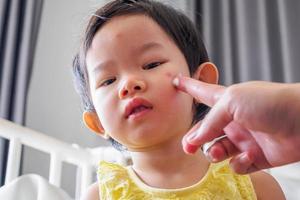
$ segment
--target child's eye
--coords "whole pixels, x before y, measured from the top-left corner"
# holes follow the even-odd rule
[[[153,62],[151,63],[144,66],[143,65],[143,69],[147,70],[150,69],[154,68],[162,64],[162,62]]]
[[[100,87],[105,86],[107,86],[113,83],[116,79],[117,78],[110,78],[112,79],[103,80],[105,81],[101,82]]]

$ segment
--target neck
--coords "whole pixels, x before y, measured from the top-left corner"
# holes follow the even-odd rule
[[[152,147],[148,149],[141,151],[135,151],[131,152],[132,159],[133,163],[133,168],[137,175],[147,184],[151,186],[160,187],[176,188],[181,187],[185,187],[193,184],[199,181],[203,177],[207,170],[209,165],[207,161],[202,153],[198,152],[192,155],[189,155],[184,152],[181,143],[181,138],[167,144],[159,145],[159,147]]]

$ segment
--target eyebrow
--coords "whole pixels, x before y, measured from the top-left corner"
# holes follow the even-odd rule
[[[95,65],[97,66],[93,69],[92,73],[93,71],[93,74],[98,74],[99,72],[99,71],[103,70],[103,69],[108,67],[109,66],[114,64],[114,61],[113,60],[109,60],[107,61],[99,63],[101,64]]]
[[[146,43],[141,46],[142,47],[137,48],[137,52],[141,54],[142,53],[146,51],[148,51],[152,49],[162,48],[164,47],[160,44],[155,42],[148,42],[150,43]]]
[[[143,54],[143,53],[153,49],[160,49],[164,47],[160,44],[155,42],[148,42],[150,43],[146,43],[139,47],[134,50],[136,53],[137,54]],[[96,74],[103,69],[108,67],[109,66],[113,65],[115,62],[113,60],[110,60],[103,62],[99,64],[93,69],[93,73]]]

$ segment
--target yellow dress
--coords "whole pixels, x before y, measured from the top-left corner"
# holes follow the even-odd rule
[[[256,195],[249,175],[236,175],[230,168],[227,161],[215,164],[211,164],[205,176],[197,183],[188,187],[177,189],[166,189],[154,188],[147,185],[140,180],[131,167],[124,167],[120,165],[101,161],[99,165],[98,173],[99,193],[101,200],[169,200],[243,200],[257,200]]]

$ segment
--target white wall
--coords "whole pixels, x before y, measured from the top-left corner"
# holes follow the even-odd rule
[[[80,36],[84,26],[95,7],[105,0],[45,0],[43,10],[33,69],[29,92],[26,119],[26,126],[70,143],[76,143],[82,146],[94,147],[102,145],[108,145],[107,142],[93,134],[84,127],[81,118],[81,111],[79,97],[75,92],[72,81],[71,70],[72,59],[79,45]],[[33,172],[48,178],[49,157],[30,149],[26,148],[24,152],[23,173],[28,173]],[[71,194],[74,194],[75,168],[67,165],[63,171],[65,179],[62,180],[62,187]],[[173,5],[187,9],[186,5],[180,0],[173,2],[168,0]],[[187,14],[191,14],[190,10]]]
[[[190,19],[194,21],[195,17],[195,1],[198,1],[196,0],[159,0],[162,2],[170,5],[184,12]]]

